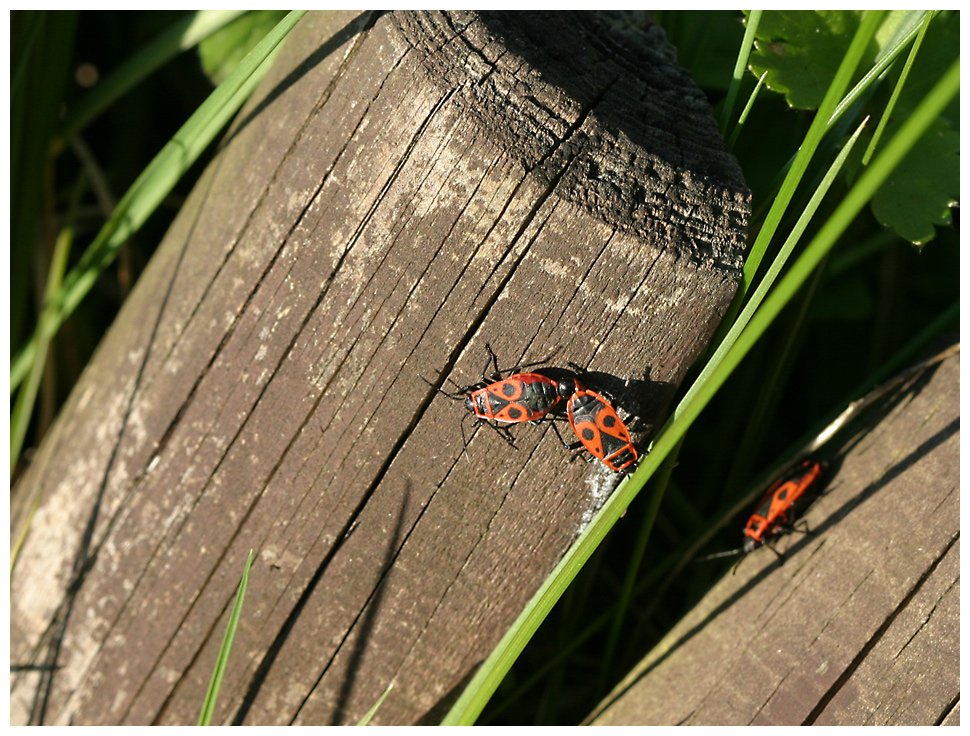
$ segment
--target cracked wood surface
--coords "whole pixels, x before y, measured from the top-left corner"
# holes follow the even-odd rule
[[[654,425],[732,298],[742,257],[749,196],[700,93],[676,65],[659,29],[632,29],[620,15],[457,13],[313,13],[303,19],[199,182],[14,492],[12,527],[18,528],[34,498],[42,498],[11,583],[11,661],[42,668],[12,675],[12,723],[187,724],[196,722],[247,553],[258,552],[214,723],[352,724],[394,683],[374,723],[434,722],[514,619],[613,485],[607,472],[570,460],[546,426],[518,427],[515,451],[488,429],[470,432],[466,456],[458,423],[465,409],[434,392],[422,379],[475,382],[489,341],[507,366],[553,354],[635,383],[638,414]]]
[[[937,725],[959,721],[959,353],[882,402],[883,415],[869,413],[851,426],[856,431],[834,454],[825,492],[804,515],[813,534],[784,537],[778,547],[787,557],[783,565],[765,548],[744,559],[733,576],[729,572],[602,703],[592,725]]]

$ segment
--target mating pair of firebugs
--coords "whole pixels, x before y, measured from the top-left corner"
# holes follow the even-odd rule
[[[486,346],[493,372],[486,377],[487,362],[480,383],[460,388],[457,393],[442,392],[454,399],[463,399],[466,407],[479,422],[490,423],[512,445],[508,425],[526,422],[534,423],[550,419],[549,415],[561,402],[565,402],[568,421],[579,439],[577,443],[563,445],[570,449],[583,447],[612,470],[621,473],[630,473],[638,461],[638,453],[625,423],[607,398],[588,387],[580,379],[587,373],[580,367],[571,363],[572,372],[559,371],[567,376],[559,380],[537,372],[515,372],[541,363],[535,363],[504,371],[499,371],[497,358],[490,346]]]

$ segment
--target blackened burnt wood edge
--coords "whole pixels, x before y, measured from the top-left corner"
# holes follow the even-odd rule
[[[462,103],[524,167],[549,185],[554,183],[558,197],[580,204],[612,226],[632,233],[643,242],[736,269],[742,264],[749,197],[741,172],[718,134],[707,99],[678,65],[660,27],[632,28],[622,14],[570,13],[457,12],[398,16],[406,37],[422,51],[431,82],[457,90]]]
[[[465,448],[457,423],[464,410],[421,381],[477,381],[488,341],[507,366],[553,354],[630,385],[630,399],[648,425],[658,423],[670,396],[712,333],[735,290],[749,197],[700,96],[675,67],[658,31],[623,26],[623,16],[438,13],[314,13],[303,19],[190,197],[14,492],[43,499],[11,583],[11,650],[15,664],[51,663],[47,673],[18,670],[11,691],[12,722],[99,724],[195,723],[248,550],[258,553],[215,721],[254,724],[353,723],[394,683],[375,723],[413,723],[442,711],[520,611],[616,481],[596,465],[572,462],[546,426],[517,427],[515,451],[491,431],[471,431]],[[683,82],[684,113],[654,79]],[[559,33],[555,48],[539,45],[542,26]]]

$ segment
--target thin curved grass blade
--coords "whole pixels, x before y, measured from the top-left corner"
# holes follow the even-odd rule
[[[57,236],[49,268],[42,309],[35,330],[35,340],[37,347],[37,358],[30,367],[26,382],[17,396],[11,416],[10,433],[10,472],[12,477],[18,462],[39,389],[50,342],[49,322],[54,319],[52,301],[61,288],[75,231],[76,215],[82,193],[85,188],[85,180],[82,175],[73,189],[65,224]]]
[[[763,10],[752,10],[747,18],[745,32],[739,51],[721,114],[721,122],[719,127],[722,137],[726,137],[727,126],[731,117],[736,97],[754,44],[754,40]]]
[[[391,682],[377,701],[365,714],[356,725],[361,726],[367,726],[376,714],[388,696],[393,686],[393,682]]]
[[[291,11],[253,50],[232,74],[209,97],[146,168],[122,198],[112,214],[79,262],[67,275],[54,303],[54,313],[46,330],[55,332],[87,294],[100,274],[114,259],[119,249],[143,224],[248,97],[268,67],[271,54],[306,11]],[[10,386],[12,393],[24,378],[35,359],[38,344],[36,336],[18,353],[11,366]]]
[[[64,141],[82,130],[117,100],[168,61],[223,27],[246,11],[232,10],[203,10],[185,14],[109,74],[68,112],[58,132],[59,138]]]
[[[236,630],[241,614],[254,553],[250,550],[224,637],[216,662],[200,715],[198,725],[203,726],[210,725],[215,709],[221,684],[226,670]]]

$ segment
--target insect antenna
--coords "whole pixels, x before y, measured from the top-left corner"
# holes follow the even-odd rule
[[[734,575],[739,566],[747,555],[746,550],[742,547],[734,549],[710,554],[695,559],[693,563],[698,563],[720,558],[731,557],[739,557],[738,561],[732,566],[731,574]]]
[[[703,556],[695,559],[694,562],[698,563],[720,558],[742,555],[744,552],[744,548],[737,548],[737,549],[719,552]]]
[[[466,396],[464,393],[451,393],[444,390],[435,384],[418,374],[419,378],[439,393],[453,400],[460,401],[465,400]],[[452,380],[451,382],[458,388],[460,392],[465,390],[466,387],[461,386]],[[451,380],[449,377],[445,380]]]
[[[468,443],[464,428],[465,420],[470,415],[465,414],[460,421],[460,429],[462,437],[463,443],[463,452],[466,458],[469,462],[471,461],[470,457],[467,451],[467,447]]]

